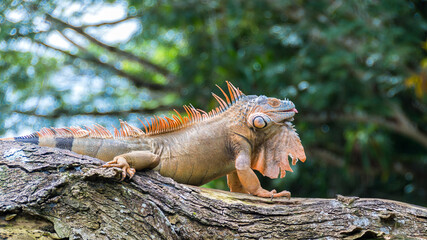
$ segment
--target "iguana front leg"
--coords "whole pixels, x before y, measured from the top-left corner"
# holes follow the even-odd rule
[[[264,197],[285,197],[290,198],[291,194],[289,191],[283,191],[277,194],[276,190],[269,191],[262,188],[258,178],[254,172],[251,168],[251,159],[249,153],[250,146],[247,142],[243,148],[238,154],[235,162],[236,172],[241,184],[246,191],[253,195]]]
[[[147,169],[151,169],[157,166],[159,162],[160,158],[159,156],[148,151],[134,151],[114,157],[114,159],[104,164],[103,167],[117,167],[122,169],[122,176],[121,180],[124,180],[127,174],[131,179],[137,170]]]
[[[233,172],[228,174],[227,175],[227,183],[229,187],[230,191],[231,192],[248,193],[244,188],[241,183],[238,176],[236,171]]]

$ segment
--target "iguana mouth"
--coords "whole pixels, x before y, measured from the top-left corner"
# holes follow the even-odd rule
[[[280,111],[283,112],[293,112],[298,113],[297,109],[296,108],[292,108],[292,109]]]
[[[291,108],[293,109],[281,110],[274,110],[264,111],[267,112],[278,112],[282,113],[287,112],[293,112],[298,113],[298,112],[296,108]]]
[[[279,111],[278,112],[286,113],[289,112],[294,112],[295,114],[298,113],[297,109],[295,108],[293,108],[291,109]],[[293,121],[294,119],[293,115],[292,117],[284,119],[282,122],[283,123],[287,123],[288,121],[288,123]]]

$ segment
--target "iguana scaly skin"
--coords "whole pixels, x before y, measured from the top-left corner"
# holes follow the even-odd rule
[[[38,132],[22,137],[0,139],[33,143],[44,146],[68,149],[77,153],[95,157],[107,162],[103,167],[118,167],[122,169],[122,180],[128,175],[131,179],[136,170],[151,169],[158,171],[161,175],[169,177],[180,183],[195,185],[201,185],[226,174],[229,188],[233,192],[249,193],[260,197],[290,197],[290,192],[284,191],[278,193],[274,190],[268,191],[262,188],[258,179],[253,170],[254,169],[271,178],[284,177],[287,171],[292,171],[288,159],[289,155],[292,159],[292,164],[295,165],[298,159],[304,162],[306,158],[302,144],[294,128],[290,123],[297,112],[293,103],[288,100],[281,100],[264,96],[246,96],[237,88],[227,81],[229,96],[220,88],[225,97],[225,100],[213,94],[221,106],[207,113],[191,106],[183,106],[188,115],[183,117],[175,110],[176,114],[172,118],[155,116],[149,120],[141,121],[144,126],[144,131],[120,120],[121,128],[114,130],[114,134],[110,133],[107,129],[99,125],[92,127],[45,128]]]

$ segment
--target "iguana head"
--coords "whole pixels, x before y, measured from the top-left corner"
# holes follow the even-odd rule
[[[292,121],[294,116],[298,112],[295,107],[294,103],[286,99],[284,100],[264,96],[260,96],[255,99],[254,98],[255,106],[252,110],[247,119],[248,125],[256,129],[262,129],[270,127],[273,124],[277,124],[281,125],[288,121]]]
[[[247,135],[248,139],[252,139],[254,142],[251,163],[252,168],[271,178],[277,178],[281,172],[281,177],[285,177],[286,171],[292,171],[287,157],[291,157],[293,166],[299,160],[304,162],[306,158],[303,147],[297,133],[290,122],[298,111],[296,109],[294,103],[286,99],[284,100],[262,96],[251,96],[250,106],[254,106],[247,113],[246,123],[251,130],[251,134]]]

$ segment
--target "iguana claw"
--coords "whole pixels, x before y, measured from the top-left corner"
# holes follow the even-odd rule
[[[115,157],[113,160],[108,162],[101,166],[107,168],[113,167],[117,167],[122,169],[122,174],[121,181],[123,181],[126,177],[126,175],[129,175],[129,179],[131,179],[134,175],[136,171],[135,169],[130,167],[125,158],[121,157]]]
[[[291,198],[291,193],[288,191],[285,190],[283,191],[276,194],[275,193],[273,197],[285,197],[289,199]]]
[[[261,189],[261,191],[258,191],[252,195],[255,195],[261,197],[271,197],[271,199],[278,197],[287,197],[289,200],[291,196],[291,194],[289,191],[285,191],[287,190],[277,193],[277,191],[276,190],[268,191],[264,189]]]

